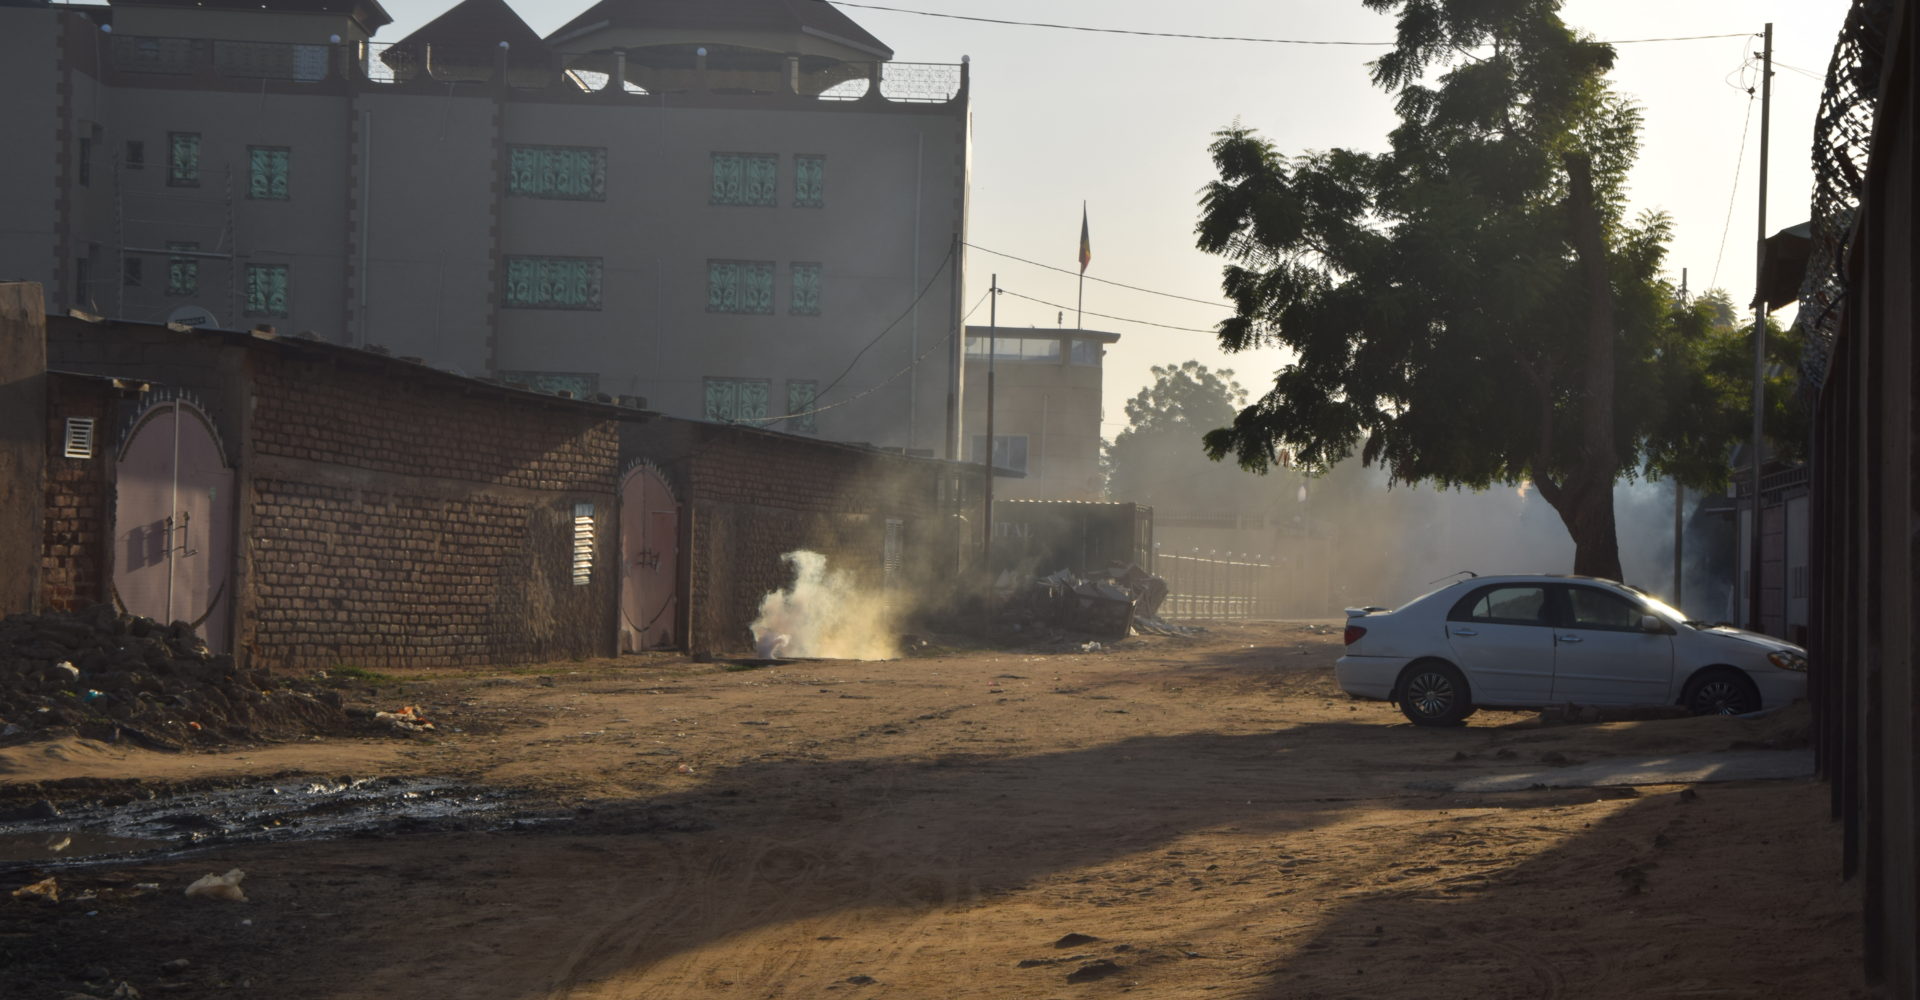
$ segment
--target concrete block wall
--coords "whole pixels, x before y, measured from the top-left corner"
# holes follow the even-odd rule
[[[689,647],[697,651],[736,652],[751,648],[749,627],[764,596],[791,583],[791,572],[781,555],[802,548],[824,554],[830,568],[848,571],[866,588],[882,587],[886,520],[903,521],[903,572],[898,584],[909,594],[918,594],[926,578],[953,575],[958,543],[942,544],[944,522],[938,503],[940,477],[950,474],[942,464],[780,435],[702,424],[695,429],[690,461],[684,464],[690,499],[694,561],[689,577],[693,598]]]
[[[117,412],[117,397],[110,387],[98,381],[53,373],[48,376],[45,423],[46,481],[39,606],[50,610],[74,610],[110,600],[108,574],[110,565],[110,527],[113,505],[113,425]],[[70,458],[65,455],[65,425],[70,417],[94,419],[94,449],[91,458]]]
[[[576,408],[499,395],[471,395],[436,375],[410,379],[404,367],[382,360],[362,369],[262,350],[254,355],[249,474],[243,518],[247,544],[240,643],[257,665],[283,669],[333,666],[442,666],[528,662],[612,653],[617,537],[614,497],[618,434],[614,423]],[[574,505],[594,505],[594,552],[589,584],[573,582]]]

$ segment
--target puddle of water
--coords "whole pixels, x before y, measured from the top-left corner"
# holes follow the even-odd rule
[[[149,838],[113,836],[78,830],[62,830],[42,833],[0,834],[0,862],[55,860],[76,857],[129,854],[167,846],[167,842]]]

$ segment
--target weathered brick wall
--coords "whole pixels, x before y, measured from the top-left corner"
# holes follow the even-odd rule
[[[540,490],[613,492],[618,435],[610,422],[582,415],[576,408],[549,407],[541,401],[466,394],[429,379],[408,379],[403,368],[383,364],[371,371],[348,370],[319,361],[262,354],[256,357],[251,442],[254,454],[282,456],[413,477],[431,477]]]
[[[109,529],[112,506],[112,435],[117,403],[111,389],[93,381],[52,373],[47,379],[48,399],[45,418],[46,462],[45,514],[41,566],[39,607],[56,610],[74,610],[107,600]],[[64,456],[65,424],[68,417],[94,418],[95,446],[91,459],[68,458]]]
[[[311,359],[260,352],[254,359],[247,583],[241,642],[258,665],[278,668],[513,663],[612,653],[617,540],[613,498],[619,434],[614,423],[580,409],[490,393],[473,395],[439,377],[409,378],[405,369],[382,362],[362,371]],[[571,578],[575,503],[595,505],[595,552],[591,583],[577,586]]]
[[[693,519],[691,648],[698,651],[740,651],[750,648],[750,625],[764,596],[792,581],[782,554],[804,548],[827,555],[829,567],[850,571],[869,588],[882,585],[885,524],[890,517],[904,522],[902,587],[911,595],[925,578],[953,574],[955,547],[943,532],[938,500],[942,465],[800,438],[706,425],[696,429],[685,473]]]

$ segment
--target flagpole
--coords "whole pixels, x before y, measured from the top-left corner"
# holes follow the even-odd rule
[[[1083,223],[1080,241],[1079,256],[1080,270],[1076,308],[1076,329],[1084,329],[1083,315],[1085,270],[1090,260],[1090,243],[1086,203],[1083,199]]]

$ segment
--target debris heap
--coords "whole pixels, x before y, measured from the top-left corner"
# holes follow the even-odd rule
[[[98,604],[77,613],[15,614],[0,621],[0,743],[70,733],[107,742],[129,742],[156,750],[344,729],[349,723],[337,692],[317,691],[258,670],[239,670],[229,654],[212,654],[188,622],[164,624]]]

